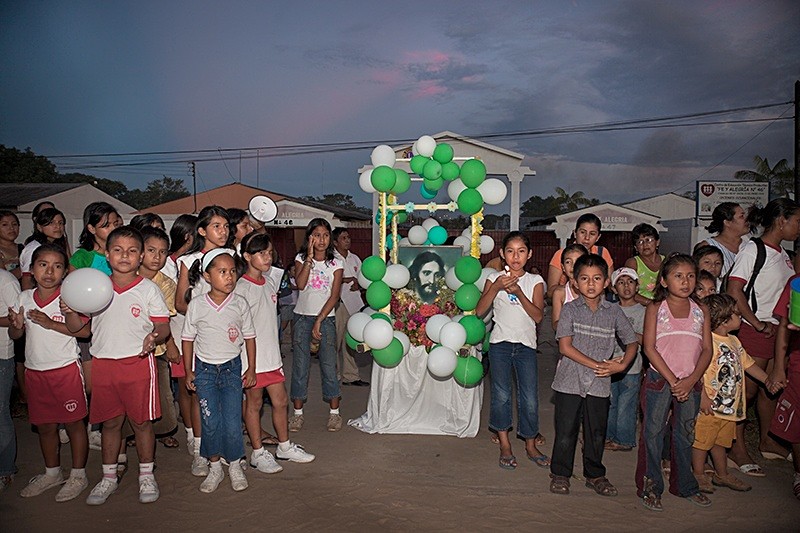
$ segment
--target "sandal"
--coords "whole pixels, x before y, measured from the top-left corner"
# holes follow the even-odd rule
[[[618,495],[618,491],[610,482],[606,477],[600,477],[598,478],[587,478],[585,483],[586,487],[594,489],[596,493],[602,496],[608,496],[610,497]]]
[[[509,470],[513,470],[517,467],[517,463],[516,459],[514,455],[510,455],[506,456],[501,455],[499,459],[499,464],[500,468]]]
[[[712,503],[710,499],[702,493],[699,492],[693,495],[684,498],[694,505],[701,507],[709,507]]]
[[[158,439],[161,444],[166,448],[179,448],[179,441],[172,436],[168,436],[164,437]]]
[[[766,474],[762,468],[757,464],[753,463],[745,464],[738,466],[734,462],[734,467],[738,468],[743,474],[748,475],[754,477],[766,477]]]
[[[544,436],[539,433],[534,437],[534,444],[538,447],[546,444],[546,440]],[[500,444],[499,436],[494,432],[490,432],[492,433],[490,439],[493,444]]]
[[[799,499],[800,501],[800,481],[795,481],[793,484],[793,491],[795,498]]]
[[[570,491],[570,483],[568,478],[563,476],[559,476],[551,474],[551,481],[549,489],[551,493],[558,494],[562,494],[567,495]]]
[[[262,446],[276,446],[280,443],[279,442],[278,438],[270,434],[265,432],[266,434],[262,436],[261,442]]]
[[[613,441],[606,441],[604,448],[605,450],[614,451],[632,451],[633,447],[617,443]]]
[[[647,492],[642,497],[642,505],[649,510],[662,513],[663,509],[661,501],[661,497],[651,492]]]
[[[551,465],[550,459],[547,455],[543,454],[535,456],[532,456],[526,453],[528,460],[529,460],[538,466],[542,468],[547,468]]]

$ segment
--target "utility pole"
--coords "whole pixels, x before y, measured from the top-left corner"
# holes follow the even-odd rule
[[[194,206],[193,211],[194,215],[198,212],[197,207],[197,200],[196,177],[196,163],[191,161],[192,171],[193,197]]]
[[[794,87],[794,102],[795,106],[794,123],[794,181],[795,201],[798,201],[800,194],[800,80],[796,80]]]

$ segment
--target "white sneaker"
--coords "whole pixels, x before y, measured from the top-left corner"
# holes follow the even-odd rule
[[[151,503],[157,501],[160,495],[158,485],[153,475],[145,475],[139,477],[139,499],[140,503]]]
[[[56,502],[64,502],[69,501],[75,498],[88,487],[88,480],[86,476],[70,476],[66,481],[63,487],[59,491],[56,496]]]
[[[49,476],[45,474],[40,474],[32,478],[27,486],[20,492],[20,496],[25,498],[37,496],[49,489],[56,486],[61,485],[64,481],[63,475],[60,470],[57,476]]]
[[[204,493],[211,493],[215,491],[224,478],[224,474],[221,463],[218,468],[208,468],[208,474],[200,486],[200,491]]]
[[[86,503],[89,505],[102,505],[108,498],[112,494],[118,489],[118,482],[109,478],[103,477],[101,481],[94,487],[87,498]]]
[[[298,463],[309,463],[315,460],[315,455],[306,452],[302,446],[292,443],[289,449],[283,452],[279,446],[276,452],[277,459],[286,460]]]
[[[102,449],[102,437],[100,431],[88,431],[88,438],[89,446],[90,450],[94,450],[99,451]]]
[[[66,429],[62,428],[58,430],[59,438],[59,440],[61,444],[66,444],[70,442],[70,439],[66,430]]]
[[[194,456],[194,437],[189,437],[187,433],[186,443],[187,441],[187,449],[188,453],[190,456]]]
[[[248,488],[248,483],[241,465],[240,461],[235,461],[229,465],[229,474],[231,481],[231,486],[234,491],[242,491]]]
[[[192,463],[191,470],[192,475],[198,477],[206,477],[209,473],[209,465],[207,459],[199,455],[195,455]]]
[[[251,456],[250,465],[251,466],[261,472],[269,474],[277,473],[282,471],[284,468],[277,463],[271,453],[262,448],[258,452],[254,451]]]

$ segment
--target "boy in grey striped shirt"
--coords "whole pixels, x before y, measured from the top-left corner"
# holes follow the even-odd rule
[[[552,457],[550,491],[557,494],[568,494],[579,430],[582,423],[584,437],[583,454],[583,473],[587,486],[603,496],[616,496],[618,491],[606,478],[606,470],[602,462],[610,401],[610,376],[625,370],[634,359],[638,346],[636,335],[629,321],[618,305],[605,300],[605,290],[609,283],[607,262],[598,254],[587,254],[579,258],[574,265],[574,273],[580,296],[563,307],[556,334],[561,355],[552,387],[555,392],[555,438]],[[617,336],[626,347],[623,358],[612,359]]]

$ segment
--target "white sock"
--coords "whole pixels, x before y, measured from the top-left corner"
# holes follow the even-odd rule
[[[111,479],[115,482],[117,482],[117,464],[102,464],[103,477]]]
[[[195,437],[194,440],[194,455],[199,455],[201,443],[201,437]]]
[[[288,451],[291,447],[291,442],[287,440],[288,441],[283,442],[279,442],[278,447],[279,450],[284,451]]]
[[[154,468],[154,462],[147,463],[139,463],[139,477],[148,476],[153,476]]]
[[[70,477],[73,478],[86,478],[86,472],[85,468],[74,468],[71,470]]]
[[[252,456],[256,456],[262,454],[264,450],[261,446],[257,448],[254,448],[252,452]]]
[[[46,475],[50,477],[58,477],[58,476],[60,472],[60,466],[56,466],[58,467],[46,467]]]
[[[338,415],[340,414],[339,409],[339,408],[334,409],[332,407],[330,410],[330,414],[334,414]]]
[[[193,428],[185,428],[186,430],[187,437],[188,439],[192,439],[196,438],[194,436]]]
[[[221,470],[222,468],[222,464],[220,460],[218,458],[218,460],[210,462],[208,467],[212,470]]]
[[[303,410],[301,407],[300,409],[294,408],[294,415],[297,416],[302,416],[303,414]]]

